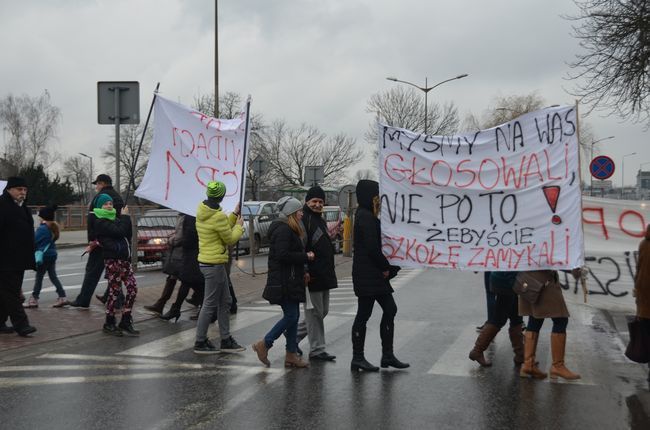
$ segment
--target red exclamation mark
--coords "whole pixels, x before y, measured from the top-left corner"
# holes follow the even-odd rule
[[[555,215],[552,216],[551,222],[556,225],[558,225],[562,223],[561,217],[555,214],[560,193],[561,188],[558,186],[543,186],[542,189],[547,202],[549,205],[552,211]]]

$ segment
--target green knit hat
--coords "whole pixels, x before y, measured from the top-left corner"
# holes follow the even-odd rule
[[[207,185],[206,195],[210,198],[219,199],[223,199],[226,193],[226,188],[225,184],[219,181],[210,181]]]
[[[102,193],[98,195],[95,199],[95,203],[94,208],[96,208],[101,209],[104,204],[109,201],[113,202],[113,199],[107,194]]]

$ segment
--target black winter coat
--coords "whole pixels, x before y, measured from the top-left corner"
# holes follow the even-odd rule
[[[90,215],[89,220],[93,217],[94,231],[102,249],[104,259],[115,259],[129,261],[131,258],[131,246],[132,226],[130,216],[126,215],[119,216],[113,221],[103,218],[97,218],[94,213]]]
[[[87,223],[87,233],[88,241],[90,242],[98,238],[94,230],[94,221],[98,218],[93,218],[89,215],[93,214],[93,210],[95,206],[96,199],[99,194],[106,194],[110,196],[113,200],[113,206],[116,211],[118,217],[120,217],[122,209],[124,206],[124,202],[120,195],[116,192],[112,186],[105,186],[92,200],[89,206],[89,214],[88,218]]]
[[[34,223],[31,211],[25,204],[18,206],[14,201],[10,194],[5,190],[0,197],[0,271],[21,271],[29,269],[35,269],[35,263],[34,254],[35,250],[34,235]]]
[[[354,249],[352,273],[354,291],[356,296],[367,296],[388,294],[393,292],[389,279],[384,277],[383,272],[387,271],[391,272],[391,278],[396,273],[397,267],[389,264],[381,249],[381,237],[380,222],[369,209],[361,206],[356,211],[354,226]]]
[[[337,288],[337,280],[335,271],[334,256],[334,247],[329,236],[326,222],[323,218],[321,214],[313,212],[306,204],[303,209],[304,214],[302,220],[306,233],[306,243],[305,250],[314,252],[315,256],[314,261],[308,262],[308,269],[310,276],[310,281],[308,286],[310,291],[322,291]]]
[[[285,220],[280,219],[273,222],[269,228],[270,248],[269,247],[267,285],[272,286],[282,285],[283,289],[283,299],[287,299],[301,302],[305,302],[306,298],[304,279],[304,266],[307,261],[307,256],[301,239],[289,226]]]
[[[183,265],[181,269],[179,278],[180,278],[182,282],[190,284],[204,284],[204,278],[199,266],[198,258],[199,250],[199,243],[198,234],[196,228],[196,218],[185,214],[183,222],[183,242],[182,246],[183,250]]]

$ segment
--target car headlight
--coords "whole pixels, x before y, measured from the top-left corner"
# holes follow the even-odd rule
[[[168,243],[168,239],[166,238],[153,238],[149,240],[148,240],[147,244],[152,245],[165,245]]]

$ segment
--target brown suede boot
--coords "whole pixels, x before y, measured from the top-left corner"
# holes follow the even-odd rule
[[[476,361],[483,367],[488,367],[492,365],[484,356],[483,352],[487,349],[489,345],[500,330],[500,328],[495,325],[489,323],[485,323],[479,335],[476,340],[474,348],[469,352],[469,360]]]
[[[270,362],[268,359],[268,349],[265,343],[264,339],[262,339],[252,345],[252,349],[256,352],[258,358],[264,365],[268,367],[270,366]]]
[[[539,334],[538,332],[526,331],[524,337],[524,361],[519,372],[521,377],[531,377],[537,379],[543,379],[547,377],[547,374],[539,369],[535,361],[535,357]]]
[[[572,372],[566,368],[564,363],[566,340],[566,333],[551,333],[551,342],[552,364],[550,371],[550,377],[555,380],[559,377],[569,380],[573,380],[580,379],[580,375]]]
[[[304,368],[308,367],[308,363],[302,360],[295,352],[291,352],[287,351],[286,353],[285,360],[285,367],[289,367]]]
[[[524,338],[522,330],[523,324],[517,324],[519,325],[509,327],[509,336],[512,347],[514,354],[513,362],[517,365],[521,365],[524,361]]]

